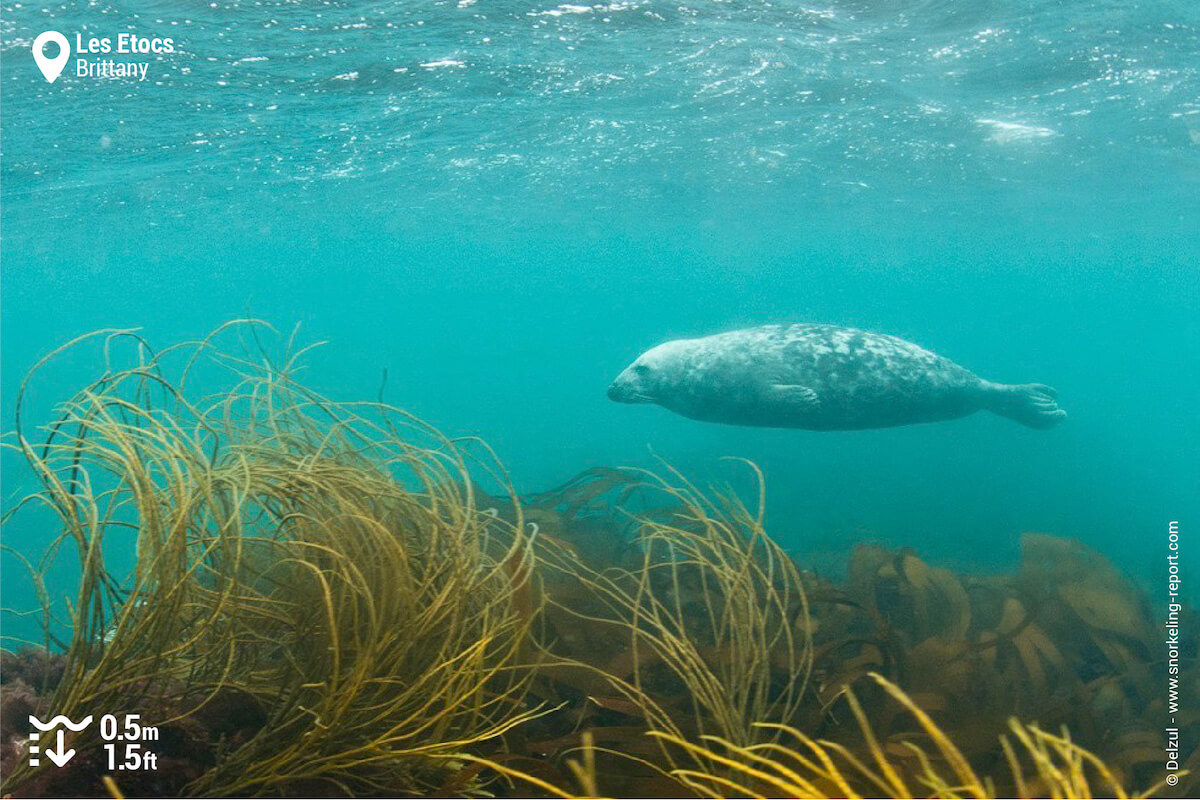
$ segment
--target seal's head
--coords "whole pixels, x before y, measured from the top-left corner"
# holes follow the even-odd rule
[[[645,352],[615,378],[607,392],[607,396],[613,401],[627,403],[653,403],[662,404],[670,387],[677,382],[679,372],[691,348],[689,340],[676,340],[659,345]]]

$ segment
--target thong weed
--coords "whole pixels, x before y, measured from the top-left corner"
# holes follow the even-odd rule
[[[102,342],[107,366],[103,375],[60,407],[56,420],[35,443],[19,418],[13,446],[23,453],[43,486],[8,514],[39,503],[52,508],[63,527],[41,567],[65,550],[75,556],[80,572],[78,591],[68,606],[65,674],[51,699],[54,711],[72,718],[116,709],[151,709],[144,722],[170,730],[232,701],[255,710],[262,723],[233,741],[212,741],[212,765],[179,792],[213,795],[331,791],[350,793],[437,790],[459,769],[448,755],[500,734],[535,713],[522,699],[530,673],[517,658],[530,619],[514,602],[514,564],[528,572],[529,549],[520,527],[476,507],[464,449],[402,412],[379,403],[333,404],[294,382],[298,352],[276,367],[253,347],[237,358],[215,348],[218,336],[259,326],[250,320],[156,355],[131,331],[103,331],[68,344],[37,366],[89,341]],[[197,399],[187,392],[201,371],[226,378],[219,390]],[[6,789],[32,777],[25,762],[4,780]],[[134,364],[116,367],[117,352],[132,344]],[[94,725],[75,744],[82,753],[99,736]],[[132,547],[135,554],[128,575],[115,551]]]

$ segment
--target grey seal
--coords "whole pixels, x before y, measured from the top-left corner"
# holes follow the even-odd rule
[[[952,361],[905,340],[893,336],[827,324],[764,325],[700,338],[668,341],[643,353],[612,382],[607,397],[622,403],[654,403],[691,419],[735,425],[818,430],[847,430],[881,428],[956,419],[984,409],[1033,428],[1044,429],[1060,423],[1067,415],[1055,402],[1057,391],[1043,384],[1001,384],[982,379]]]

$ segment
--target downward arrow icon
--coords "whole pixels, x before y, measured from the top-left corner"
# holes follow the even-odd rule
[[[56,766],[61,767],[67,763],[77,752],[73,749],[64,751],[65,746],[64,739],[64,732],[60,729],[57,733],[57,751],[49,748],[44,750],[44,754],[53,761]]]

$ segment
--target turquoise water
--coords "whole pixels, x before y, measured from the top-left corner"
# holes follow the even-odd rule
[[[374,399],[386,368],[389,399],[454,434],[477,434],[492,443],[523,491],[543,490],[592,465],[652,464],[651,451],[698,476],[728,474],[720,456],[747,456],[766,470],[770,529],[819,568],[835,572],[855,540],[914,547],[934,562],[980,570],[1010,568],[1022,530],[1074,536],[1108,553],[1152,588],[1163,582],[1167,520],[1196,521],[1200,505],[1197,345],[1200,335],[1200,7],[1191,2],[744,2],[567,4],[477,0],[428,3],[175,3],[2,4],[2,242],[0,410],[9,429],[16,386],[39,355],[92,328],[140,326],[159,345],[193,337],[246,312],[330,343],[312,356],[307,380],[336,399]],[[825,433],[719,427],[605,399],[607,383],[642,350],[666,339],[786,320],[830,322],[892,333],[920,343],[995,381],[1051,383],[1071,418],[1054,431],[1031,431],[991,415],[895,430]],[[35,35],[52,27],[72,39],[125,33],[174,38],[177,52],[151,57],[145,83],[64,76],[47,84],[29,53]],[[66,359],[35,386],[28,413],[37,419],[100,369],[83,357]],[[5,543],[34,553],[55,531],[32,526],[5,531]],[[31,487],[18,458],[2,455],[5,502]],[[19,605],[29,588],[6,562],[3,606]]]

